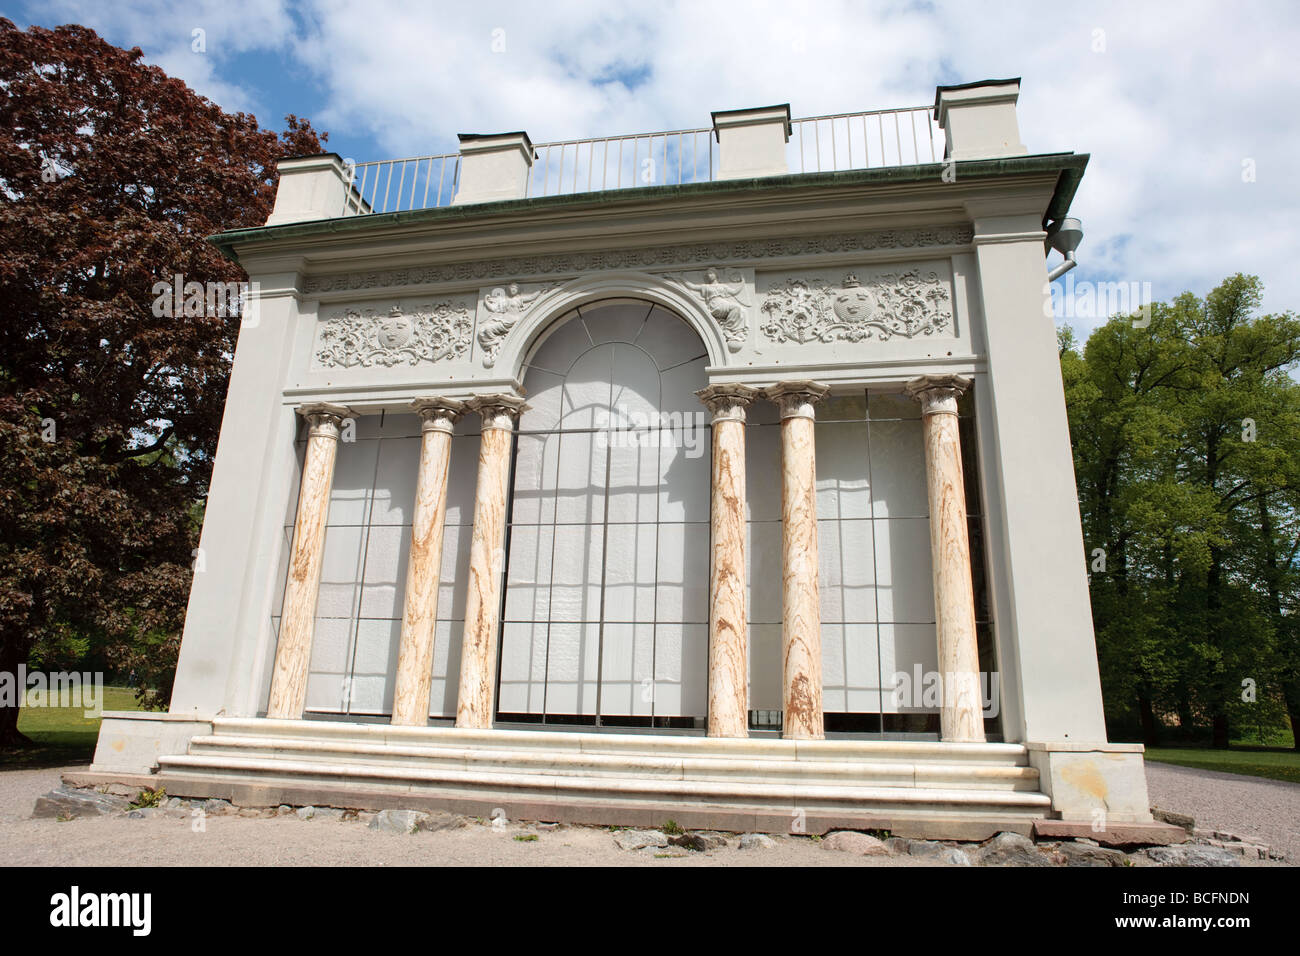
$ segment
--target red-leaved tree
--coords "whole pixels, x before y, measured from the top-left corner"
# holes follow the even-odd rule
[[[142,51],[117,49],[83,26],[22,30],[0,17],[0,672],[13,672],[26,661],[53,666],[72,662],[89,651],[143,676],[155,697],[167,696],[189,589],[193,553],[223,407],[239,318],[230,314],[154,315],[155,284],[179,274],[188,282],[240,282],[247,276],[204,240],[221,229],[263,224],[273,204],[279,158],[321,152],[322,135],[291,115],[282,134],[260,129],[250,114],[230,114],[142,60]],[[15,706],[0,706],[0,749],[22,744]]]

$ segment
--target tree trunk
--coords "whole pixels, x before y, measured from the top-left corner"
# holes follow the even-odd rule
[[[1146,746],[1160,746],[1159,735],[1160,725],[1154,714],[1151,698],[1146,690],[1139,691],[1138,700],[1139,710],[1143,736],[1143,741]]]
[[[20,650],[18,641],[11,636],[0,636],[0,674],[8,674],[15,683],[14,689],[15,693],[12,705],[5,699],[0,699],[0,750],[31,746],[33,742],[17,730],[17,722],[22,702],[25,696],[25,687],[18,684],[19,675],[18,671],[19,665],[26,662],[26,649]]]
[[[1293,749],[1300,753],[1300,681],[1285,681],[1282,685],[1282,691],[1293,736]]]
[[[1212,746],[1217,749],[1228,749],[1230,736],[1229,729],[1229,721],[1226,713],[1220,712],[1213,715],[1213,733]]]

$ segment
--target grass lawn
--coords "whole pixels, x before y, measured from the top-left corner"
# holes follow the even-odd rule
[[[37,747],[18,750],[0,751],[0,769],[29,768],[70,763],[89,763],[93,756],[100,724],[99,716],[86,717],[82,707],[52,707],[24,706],[19,714],[18,730],[36,743]],[[102,710],[141,710],[131,688],[105,686],[103,690]]]
[[[1192,768],[1263,777],[1293,783],[1300,783],[1300,753],[1290,748],[1234,745],[1230,750],[1187,747],[1167,747],[1147,748],[1146,756],[1149,760]]]

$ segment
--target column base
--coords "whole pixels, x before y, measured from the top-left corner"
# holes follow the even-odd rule
[[[1052,741],[1026,743],[1030,764],[1040,771],[1040,790],[1051,799],[1053,811],[1063,820],[1087,821],[1104,826],[1107,822],[1124,823],[1152,823],[1141,744],[1096,743]]]
[[[186,753],[192,737],[212,734],[212,721],[186,714],[173,714],[162,712],[104,711],[93,761],[89,770],[93,772],[131,774],[152,774],[158,769],[158,756]]]

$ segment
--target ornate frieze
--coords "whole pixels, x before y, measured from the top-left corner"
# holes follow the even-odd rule
[[[680,273],[667,273],[665,277],[682,286],[701,303],[712,318],[717,322],[723,333],[730,351],[736,352],[743,348],[749,336],[749,322],[748,317],[751,305],[745,294],[748,285],[752,284],[752,273],[748,280],[745,275],[734,271],[727,274],[725,280],[721,278],[718,269],[711,267],[700,271]]]
[[[468,306],[452,301],[445,301],[405,311],[399,302],[382,315],[373,308],[349,308],[336,312],[320,324],[315,354],[316,362],[325,367],[416,365],[460,358],[469,350],[474,328],[474,317]]]
[[[484,313],[477,335],[484,367],[493,367],[505,338],[537,299],[552,288],[556,287],[557,283],[547,283],[530,292],[521,292],[518,282],[510,282],[504,287],[496,287],[482,292],[481,301]]]
[[[864,285],[853,272],[846,274],[836,286],[820,278],[789,278],[767,292],[760,309],[768,318],[761,328],[762,333],[775,343],[855,342],[874,337],[887,340],[896,335],[911,339],[920,334],[930,335],[948,328],[952,319],[948,287],[938,272],[913,269],[877,275]]]
[[[500,278],[508,276],[575,275],[615,269],[657,271],[698,262],[736,262],[802,255],[847,253],[885,249],[962,245],[970,244],[974,235],[971,227],[958,225],[913,229],[893,229],[814,236],[687,244],[495,259],[482,259],[434,266],[307,277],[302,291],[309,294]]]

